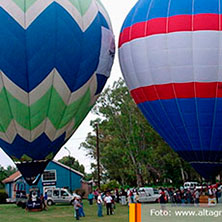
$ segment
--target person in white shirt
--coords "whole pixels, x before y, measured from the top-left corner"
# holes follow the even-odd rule
[[[97,201],[98,211],[98,217],[102,217],[103,216],[102,213],[102,206],[103,202],[100,191],[98,194],[97,200],[95,201]]]
[[[112,202],[113,200],[111,196],[110,197],[110,193],[107,193],[105,198],[104,199],[106,205],[107,211],[107,215],[112,215]]]

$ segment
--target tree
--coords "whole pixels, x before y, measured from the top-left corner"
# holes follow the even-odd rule
[[[61,159],[59,160],[57,160],[61,163],[71,168],[80,172],[85,175],[85,169],[83,165],[79,163],[80,162],[73,157],[71,156],[65,156]]]
[[[103,180],[109,179],[116,180],[122,185],[141,186],[145,183],[155,183],[159,181],[173,181],[174,183],[182,181],[181,168],[185,169],[184,161],[166,144],[148,123],[131,98],[129,92],[122,79],[118,81],[111,87],[107,88],[98,100],[93,112],[97,114],[99,118],[96,120],[91,122],[91,126],[93,127],[93,132],[88,134],[85,142],[81,144],[81,148],[86,149],[90,157],[96,160],[96,143],[95,126],[97,122],[99,126],[100,153],[101,167],[100,165]],[[186,169],[191,167],[186,165]],[[96,170],[95,166],[92,167]]]
[[[0,165],[0,189],[4,187],[4,183],[3,185],[2,181],[17,171],[18,170],[14,167],[10,166],[9,165],[6,169]]]

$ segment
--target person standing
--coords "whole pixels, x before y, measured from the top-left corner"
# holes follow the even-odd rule
[[[197,189],[194,193],[194,202],[195,206],[198,206],[199,204],[200,193]]]
[[[79,202],[81,206],[79,209],[79,216],[81,217],[85,217],[85,213],[84,212],[82,199],[80,197]]]
[[[89,205],[93,205],[93,202],[94,196],[92,192],[90,192],[88,196]]]
[[[96,201],[99,193],[97,188],[94,192],[94,195]]]
[[[107,215],[112,215],[112,200],[113,200],[111,196],[110,197],[110,193],[107,193],[105,198],[104,199],[106,205],[107,211]]]
[[[117,187],[115,190],[116,202],[119,203],[120,202],[119,189]]]
[[[48,195],[46,190],[44,197],[44,201],[45,209],[43,210],[47,210],[47,203]]]
[[[161,189],[160,194],[161,196],[159,198],[159,202],[161,206],[161,210],[165,211],[166,201],[166,197],[165,193],[163,189]]]
[[[46,208],[46,204],[45,203],[43,194],[41,194],[40,197],[41,204],[42,208],[42,210],[48,210]]]
[[[121,204],[123,205],[127,205],[127,200],[126,202],[127,198],[127,193],[122,187],[121,192]]]
[[[97,200],[95,201],[97,201],[98,211],[98,217],[103,217],[102,211],[102,207],[103,201],[101,195],[101,194],[102,193],[98,192]]]
[[[79,213],[79,209],[81,206],[81,205],[79,201],[78,197],[76,197],[74,201],[74,208],[75,212],[76,220],[79,220],[80,217]]]

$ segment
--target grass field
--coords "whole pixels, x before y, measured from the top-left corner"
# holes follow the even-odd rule
[[[27,212],[21,208],[18,207],[14,204],[7,205],[0,205],[0,222],[68,222],[75,221],[74,216],[74,211],[72,205],[56,205],[48,207],[48,211],[36,212]],[[98,218],[97,215],[97,206],[94,204],[93,206],[89,206],[88,202],[84,202],[84,210],[86,217],[80,219],[80,221],[87,222],[100,222],[98,221],[105,222],[128,222],[128,207],[119,205],[116,206],[115,215],[107,216],[105,211],[105,207],[103,207],[103,213],[104,217]]]
[[[175,206],[176,205],[167,204],[164,209],[165,209],[165,216],[161,214],[161,206],[158,204],[150,205],[152,204],[144,204],[146,205],[142,205],[142,222],[218,222],[216,221],[221,222],[222,220],[222,205],[219,205],[211,207],[207,206],[208,205],[201,207],[202,206],[197,207],[185,205]]]

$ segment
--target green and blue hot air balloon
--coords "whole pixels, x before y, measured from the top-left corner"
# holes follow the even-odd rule
[[[0,146],[16,163],[23,176],[30,185],[36,183],[40,175],[50,160],[54,157],[61,147],[71,136],[81,123],[94,104],[109,77],[115,52],[114,38],[108,14],[99,0],[16,0],[5,0],[0,2],[0,123]]]

